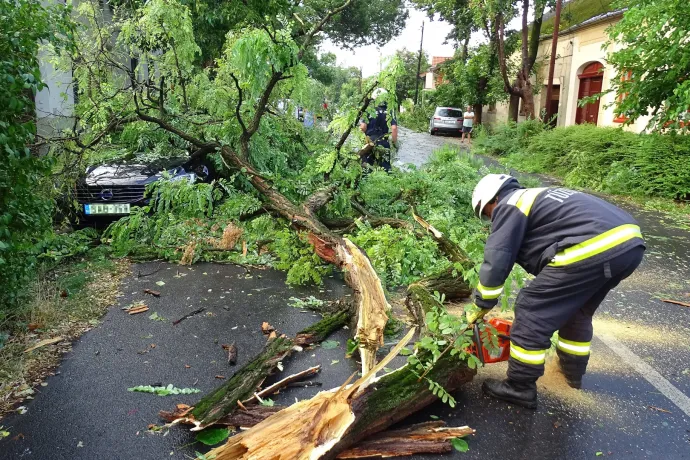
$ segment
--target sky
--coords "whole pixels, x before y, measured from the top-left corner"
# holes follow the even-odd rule
[[[451,32],[452,27],[447,23],[440,20],[430,21],[426,13],[413,9],[409,9],[409,17],[402,33],[381,48],[372,45],[358,48],[353,51],[344,50],[337,47],[329,41],[324,42],[321,47],[321,52],[332,52],[336,54],[338,64],[346,67],[350,66],[361,67],[364,78],[370,76],[379,71],[381,57],[391,56],[399,49],[406,48],[411,51],[418,52],[422,22],[425,22],[423,48],[429,56],[453,56],[454,49],[452,44],[443,44],[447,35]]]

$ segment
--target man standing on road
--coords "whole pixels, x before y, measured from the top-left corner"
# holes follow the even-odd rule
[[[377,107],[375,116],[369,117],[367,121],[363,120],[360,123],[360,130],[365,133],[367,140],[367,146],[361,150],[363,153],[361,158],[363,165],[377,166],[381,167],[388,172],[391,170],[391,161],[389,137],[395,146],[397,143],[398,133],[397,122],[395,118],[391,118],[389,132],[387,104],[384,102]],[[374,99],[385,93],[384,89],[378,88],[373,95]]]
[[[472,146],[471,145],[471,134],[473,127],[473,123],[475,116],[474,112],[472,111],[472,107],[468,105],[463,115],[463,127],[461,141],[464,145],[466,135],[468,140],[468,145]]]
[[[472,296],[477,309],[468,313],[468,320],[473,322],[481,318],[497,303],[505,281],[516,262],[536,278],[520,291],[515,303],[515,319],[511,332],[511,350],[506,380],[488,379],[483,384],[483,391],[490,396],[532,409],[537,407],[537,379],[543,375],[545,359],[554,332],[558,331],[557,353],[561,370],[570,386],[579,389],[588,363],[593,332],[592,316],[607,294],[639,266],[646,246],[637,222],[625,211],[599,198],[580,192],[562,188],[523,188],[514,177],[506,174],[489,174],[480,180],[473,192],[472,205],[476,216],[491,219],[491,233],[484,249],[484,260],[479,273],[479,282]]]

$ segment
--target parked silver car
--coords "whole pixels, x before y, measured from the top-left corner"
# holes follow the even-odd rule
[[[433,115],[430,120],[429,129],[429,133],[432,135],[439,133],[450,133],[461,134],[463,127],[463,112],[461,108],[445,107],[437,107]]]

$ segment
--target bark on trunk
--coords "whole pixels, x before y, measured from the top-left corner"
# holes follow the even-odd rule
[[[382,458],[406,456],[422,453],[446,453],[451,451],[452,447],[449,441],[456,437],[462,437],[472,434],[476,431],[468,427],[447,428],[443,421],[422,423],[401,429],[382,432],[364,440],[356,446],[349,448],[338,455],[338,459]]]
[[[481,104],[477,104],[473,105],[473,112],[475,113],[475,117],[474,122],[477,125],[481,125],[482,121],[482,117],[483,105]]]
[[[511,94],[509,102],[508,115],[508,121],[518,122],[520,96],[514,95]]]

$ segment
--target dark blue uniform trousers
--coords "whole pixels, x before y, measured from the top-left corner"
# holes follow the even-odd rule
[[[509,360],[508,378],[515,381],[526,382],[534,381],[544,374],[544,359],[546,352],[551,346],[551,339],[555,331],[559,331],[557,351],[563,371],[567,376],[580,377],[585,373],[589,357],[589,346],[593,336],[592,317],[596,310],[609,292],[632,273],[640,264],[645,248],[641,245],[632,248],[607,261],[581,268],[576,266],[556,267],[546,266],[529,285],[520,291],[515,304],[515,319],[511,332],[511,356]]]

